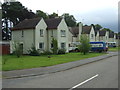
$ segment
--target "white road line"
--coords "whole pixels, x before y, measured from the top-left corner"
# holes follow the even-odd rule
[[[70,89],[68,90],[71,90],[78,87],[79,86],[80,86],[85,83],[97,77],[98,75],[97,73],[96,75],[80,83],[74,86]]]

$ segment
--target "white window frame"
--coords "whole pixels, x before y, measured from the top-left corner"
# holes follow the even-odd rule
[[[65,37],[66,35],[66,31],[65,30],[61,30],[61,37]]]
[[[44,43],[42,42],[40,42],[39,45],[39,49],[45,50],[44,49]],[[40,47],[40,45],[41,43],[42,47]]]
[[[66,48],[66,44],[67,43],[63,42],[61,44],[61,49],[65,49]],[[62,44],[64,44],[64,47],[62,47]]]
[[[42,29],[40,29],[40,37],[43,37],[43,34],[44,30]]]
[[[94,39],[94,34],[91,34],[91,39]]]
[[[53,37],[53,30],[51,30],[51,37]]]

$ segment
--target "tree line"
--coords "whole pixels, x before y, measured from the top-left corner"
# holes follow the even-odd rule
[[[78,26],[78,24],[74,16],[69,14],[70,13],[65,13],[60,16],[58,16],[58,14],[54,12],[52,14],[48,14],[43,11],[39,10],[36,10],[35,14],[32,10],[31,10],[22,5],[22,3],[18,1],[16,2],[4,2],[2,5],[2,40],[10,40],[11,38],[11,33],[10,28],[16,25],[20,22],[24,20],[25,19],[30,19],[34,18],[41,17],[45,19],[53,18],[58,17],[63,17],[65,20],[68,26],[69,27],[73,27]],[[94,25],[96,29],[94,30],[98,30],[102,28],[102,26],[98,24]],[[111,31],[110,29],[106,28],[104,28],[104,30],[107,30]]]

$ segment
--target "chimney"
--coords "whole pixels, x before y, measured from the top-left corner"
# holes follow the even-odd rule
[[[81,32],[82,34],[82,29],[83,25],[82,22],[79,22],[79,39],[80,41]]]

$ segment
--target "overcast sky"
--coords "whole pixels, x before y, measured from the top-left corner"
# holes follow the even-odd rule
[[[34,13],[37,10],[41,10],[49,14],[53,13],[54,12],[60,14],[58,15],[62,15],[64,13],[68,13],[72,15],[76,18],[77,22],[83,22],[85,24],[99,24],[106,28],[109,28],[116,32],[118,31],[118,4],[119,0],[17,0],[19,1],[26,7],[29,9],[31,9]]]

